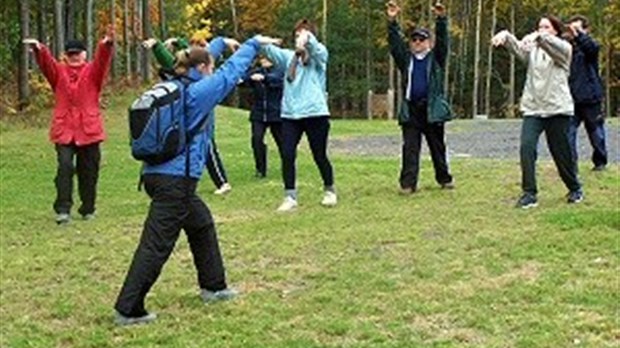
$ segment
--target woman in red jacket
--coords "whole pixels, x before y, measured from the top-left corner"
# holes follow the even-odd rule
[[[82,204],[78,211],[84,219],[93,219],[95,211],[96,188],[98,177],[100,157],[100,144],[105,138],[99,100],[104,80],[111,64],[113,48],[114,31],[113,27],[109,27],[105,36],[98,46],[92,62],[87,62],[85,45],[79,41],[71,40],[65,46],[65,58],[62,63],[55,59],[48,48],[35,39],[24,39],[24,44],[29,45],[34,53],[37,62],[42,72],[50,84],[54,93],[55,101],[49,138],[56,148],[58,165],[55,183],[57,194],[53,207],[56,213],[56,223],[65,224],[69,222],[72,203],[73,173],[77,173],[79,194]],[[74,157],[76,161],[74,168]]]

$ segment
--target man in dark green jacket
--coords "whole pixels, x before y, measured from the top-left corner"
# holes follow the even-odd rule
[[[411,34],[407,43],[404,39],[400,27],[396,20],[400,8],[393,2],[389,2],[387,8],[388,24],[388,40],[391,53],[403,77],[403,100],[399,115],[399,123],[401,127],[403,140],[400,182],[401,193],[410,194],[416,191],[418,178],[422,134],[426,139],[435,170],[435,178],[442,188],[450,189],[454,188],[453,179],[449,171],[446,153],[444,122],[451,120],[451,110],[444,96],[444,72],[448,50],[448,23],[445,7],[439,3],[434,6],[433,11],[436,17],[435,40],[433,48],[429,30],[422,28],[415,29]]]

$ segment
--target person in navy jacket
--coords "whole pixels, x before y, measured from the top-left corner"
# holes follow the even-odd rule
[[[266,130],[270,129],[273,138],[278,148],[280,155],[282,148],[282,121],[280,116],[284,81],[284,70],[274,68],[274,64],[264,56],[260,56],[258,60],[260,65],[259,67],[250,71],[244,79],[243,85],[251,87],[253,91],[253,105],[250,113],[251,131],[251,144],[255,163],[256,177],[262,178],[266,176],[267,172],[267,147],[264,141]]]
[[[115,305],[117,325],[127,325],[152,322],[157,316],[146,311],[144,301],[148,292],[157,279],[165,262],[171,254],[181,229],[185,230],[197,272],[201,298],[205,303],[234,298],[238,293],[227,286],[224,267],[219,247],[213,218],[207,206],[196,193],[196,187],[205,167],[210,133],[200,132],[189,141],[188,149],[169,161],[158,165],[144,165],[144,188],[152,200],[138,247]],[[185,73],[188,79],[195,80],[184,91],[188,129],[199,127],[218,104],[232,91],[248,69],[263,44],[275,43],[279,41],[263,36],[256,36],[243,44],[215,73],[212,59],[208,52],[201,48],[195,48],[177,55],[176,71]]]
[[[589,26],[588,19],[583,16],[575,16],[568,21],[568,35],[573,47],[573,51],[569,81],[570,90],[575,104],[575,115],[572,119],[569,132],[573,154],[577,160],[577,130],[580,124],[584,123],[593,151],[591,159],[594,165],[593,170],[597,171],[604,170],[608,161],[605,139],[604,119],[602,109],[603,91],[598,62],[600,46],[589,34]]]

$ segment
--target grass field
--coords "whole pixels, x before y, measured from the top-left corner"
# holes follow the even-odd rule
[[[424,160],[419,193],[407,198],[397,195],[398,154],[385,158],[332,156],[340,202],[332,209],[320,207],[321,181],[304,141],[298,162],[300,207],[294,214],[276,214],[282,191],[276,150],[269,138],[271,164],[267,180],[254,179],[246,112],[219,108],[217,141],[234,189],[227,197],[214,197],[212,184],[206,176],[198,189],[215,216],[230,283],[243,292],[235,302],[206,306],[200,302],[191,255],[183,236],[147,300],[147,308],[160,316],[154,324],[121,329],[113,324],[113,304],[139,238],[149,201],[144,193],[136,191],[139,166],[129,155],[125,110],[132,96],[113,99],[106,114],[109,137],[103,148],[97,219],[89,222],[75,221],[64,227],[55,226],[51,205],[54,194],[55,151],[47,141],[47,129],[24,129],[7,125],[0,126],[1,347],[493,347],[617,347],[620,343],[619,311],[620,289],[620,168],[616,163],[603,173],[591,173],[586,162],[581,169],[587,200],[573,207],[565,203],[565,190],[551,162],[539,162],[540,206],[524,212],[513,207],[519,193],[520,172],[517,160],[453,159],[452,166],[458,189],[444,192],[434,183],[431,162]],[[398,134],[398,128],[390,121],[333,121],[332,138],[370,134]]]

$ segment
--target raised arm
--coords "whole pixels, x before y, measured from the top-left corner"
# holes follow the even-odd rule
[[[593,62],[598,62],[600,46],[590,35],[584,32],[578,32],[575,38],[575,42],[577,46],[581,49],[585,56],[586,60]]]
[[[191,109],[199,109],[202,117],[206,117],[236,86],[239,80],[244,76],[260,49],[260,43],[256,37],[248,40],[219,68],[215,71],[213,75],[207,76],[191,85],[188,91],[188,107]],[[190,128],[199,124],[203,120],[200,118],[190,120]]]
[[[554,62],[565,70],[569,71],[572,57],[572,46],[566,40],[562,39],[557,36],[546,33],[540,33],[536,39],[541,49],[542,49],[551,57]]]
[[[291,50],[281,48],[273,44],[268,44],[270,45],[263,46],[262,50],[269,60],[274,63],[274,67],[281,69],[285,69],[291,61],[295,53]]]
[[[511,54],[515,55],[518,58],[523,62],[527,62],[529,52],[524,48],[524,46],[513,34],[506,30],[502,30],[495,35],[491,40],[493,46],[505,46]]]
[[[35,39],[25,39],[22,44],[29,45],[42,72],[52,88],[55,89],[58,77],[58,62],[53,56],[48,47],[41,43]]]
[[[311,60],[315,61],[318,64],[322,66],[326,65],[328,60],[328,51],[326,47],[321,43],[317,39],[313,33],[309,32],[307,34],[307,40],[305,44],[305,47],[309,54]]]
[[[92,65],[92,77],[93,81],[100,91],[101,90],[105,77],[110,68],[112,60],[114,37],[114,30],[113,26],[109,26],[107,30],[106,35],[99,43],[96,49]]]
[[[436,39],[434,50],[435,54],[435,58],[441,67],[445,69],[448,54],[449,46],[448,19],[446,15],[445,7],[441,4],[436,4],[433,9],[433,11],[436,17],[435,36],[435,41]]]

